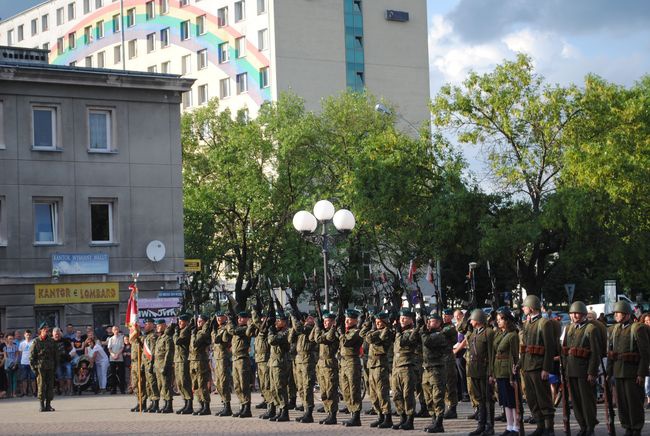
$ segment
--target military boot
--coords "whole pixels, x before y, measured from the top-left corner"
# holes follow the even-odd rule
[[[401,425],[400,424],[400,429],[403,430],[414,430],[414,415],[408,415],[405,423]]]
[[[457,419],[457,406],[455,405],[453,406],[449,406],[442,417],[445,419]]]
[[[148,409],[148,413],[158,413],[160,409],[159,406],[159,400],[153,400],[152,408]]]
[[[382,423],[379,424],[377,428],[384,429],[388,428],[392,428],[393,424],[392,417],[392,415],[393,414],[389,413],[384,415],[384,419]]]
[[[180,409],[175,412],[175,413],[181,415],[183,411],[187,409],[188,404],[188,400],[185,399],[184,402],[184,406]]]
[[[494,407],[491,407],[488,414],[488,418],[487,420],[486,427],[483,433],[483,436],[493,436],[494,434],[495,411]]]
[[[443,420],[444,417],[439,415],[440,416],[437,416],[432,425],[425,430],[429,433],[444,433]]]
[[[352,413],[352,415],[350,419],[343,422],[343,425],[347,427],[352,427],[361,426],[360,415],[360,411],[357,411]]]
[[[326,425],[335,425],[337,424],[337,420],[336,415],[337,417],[337,413],[334,409],[333,411],[329,413],[327,417],[325,419],[320,421],[321,424]]]
[[[140,410],[141,403],[137,403],[134,407],[129,410],[132,412],[139,412]],[[146,400],[144,400],[144,402],[142,405],[142,410],[145,411],[146,409]]]
[[[209,402],[205,402],[204,409],[198,413],[202,416],[208,415],[211,415],[210,403]]]
[[[191,399],[187,400],[187,405],[185,409],[180,413],[183,415],[189,415],[193,414],[193,401],[194,400]]]
[[[312,406],[308,407],[307,408],[305,414],[302,418],[301,423],[312,423],[314,422],[313,415],[313,411],[314,407]]]
[[[243,410],[240,412],[239,417],[240,418],[247,418],[252,417],[252,415],[250,407],[250,403],[245,403],[244,406]]]
[[[536,430],[531,433],[527,434],[527,436],[541,436],[544,434],[544,430],[545,431],[543,422],[538,422],[537,425]]]
[[[284,406],[286,407],[282,408],[280,414],[276,416],[273,420],[276,422],[286,422],[290,420],[288,410],[289,410],[288,406]]]
[[[263,400],[262,402],[255,405],[255,409],[266,409],[268,406],[267,402]]]
[[[544,421],[545,421],[545,425],[544,436],[555,436],[554,429],[554,418],[552,417],[546,417]]]
[[[275,416],[276,412],[276,408],[274,404],[270,404],[267,410],[267,412],[260,416],[260,419],[269,419],[274,416]]]
[[[225,417],[226,416],[231,416],[233,415],[231,407],[229,402],[225,402],[223,408],[219,411],[215,413],[215,416]]]
[[[438,416],[434,413],[432,417],[432,420],[430,425],[425,427],[423,430],[425,432],[432,432],[429,430],[432,430],[434,428],[437,417]]]
[[[377,420],[370,423],[370,427],[373,428],[377,427],[383,422],[385,417],[383,413],[380,413],[378,416]]]
[[[478,414],[478,425],[476,429],[468,434],[468,436],[477,436],[482,435],[485,430],[486,426],[486,414],[485,407],[479,407]]]
[[[203,410],[204,412],[205,406],[205,402],[199,400],[200,406],[199,410],[192,412],[192,415],[196,416],[200,415]]]
[[[402,425],[406,423],[407,417],[408,416],[404,413],[402,413],[400,422],[393,425],[392,427],[395,431],[396,430],[400,429]]]
[[[168,400],[170,401],[165,400],[165,405],[161,412],[161,413],[166,414],[173,413],[173,400]]]
[[[44,412],[46,411],[45,408],[45,401],[43,400],[40,401],[40,406],[39,410],[40,412]]]
[[[168,406],[168,400],[163,400],[163,404],[162,408],[159,408],[156,413],[163,413],[163,409],[164,411]]]
[[[46,400],[45,403],[45,411],[48,412],[52,412],[56,410],[52,407],[51,406],[51,402],[50,400]]]
[[[238,412],[232,413],[232,416],[235,417],[239,417],[244,410],[244,406],[243,402],[240,406],[240,410]]]
[[[287,405],[287,408],[290,409],[295,409],[296,405],[296,402],[297,398],[295,397],[291,397]]]

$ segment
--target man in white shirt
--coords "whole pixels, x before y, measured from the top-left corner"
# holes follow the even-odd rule
[[[109,354],[110,367],[109,372],[109,385],[111,388],[111,394],[116,394],[117,387],[119,386],[120,391],[123,395],[125,392],[125,371],[123,351],[124,351],[124,336],[120,331],[119,326],[113,326],[112,331],[113,335],[107,339],[107,346]]]
[[[30,366],[30,357],[31,347],[33,343],[32,334],[30,330],[25,330],[24,336],[24,340],[20,342],[18,351],[20,356],[20,389],[21,393],[20,396],[28,395],[28,386],[31,387],[31,391],[35,397],[36,393],[35,375]]]

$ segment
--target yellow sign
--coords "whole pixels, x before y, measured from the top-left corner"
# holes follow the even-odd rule
[[[185,259],[184,262],[185,271],[188,272],[200,272],[201,270],[201,260],[199,259]]]
[[[106,283],[81,283],[59,284],[39,284],[35,285],[35,304],[39,305],[48,304],[62,304],[81,303],[104,302],[119,302],[119,287],[118,283],[112,282]]]

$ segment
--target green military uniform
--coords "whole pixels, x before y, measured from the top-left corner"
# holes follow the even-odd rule
[[[143,369],[142,343],[143,339],[139,331],[130,335],[131,353],[131,366],[130,381],[132,390],[139,402],[130,410],[133,412],[137,412],[144,411],[146,408],[147,395],[146,390],[146,383],[145,372]]]
[[[370,424],[371,427],[388,428],[392,426],[392,421],[390,395],[390,369],[388,357],[388,353],[394,341],[394,331],[387,325],[380,329],[373,329],[373,323],[371,318],[362,327],[360,335],[368,344],[368,357],[367,362],[369,395],[372,406],[379,414],[378,420]],[[378,318],[383,320],[386,324],[390,321],[387,313],[379,313]]]
[[[515,330],[507,331],[498,330],[494,336],[493,354],[489,357],[489,375],[496,380],[500,379],[504,379],[507,384],[514,381],[513,368],[519,361],[519,333]],[[514,405],[501,404],[505,408],[516,409],[516,398]],[[505,392],[499,394],[500,398],[504,398],[507,402],[508,394]],[[518,430],[518,423],[515,421],[513,431]],[[511,316],[509,310],[506,313]],[[518,409],[515,413],[521,413]],[[501,389],[501,384],[498,388]]]
[[[361,407],[361,385],[362,381],[360,351],[363,341],[360,335],[358,327],[351,327],[344,332],[339,332],[339,351],[341,358],[341,384],[340,388],[349,411],[353,415],[352,420],[343,423],[349,426],[357,418],[360,413]],[[349,309],[346,314],[347,318],[357,319],[359,314],[355,311]]]
[[[296,372],[295,363],[295,358],[297,354],[296,343],[290,343],[289,351],[287,354],[288,363],[287,364],[287,384],[288,406],[291,410],[296,407],[296,400],[298,392],[297,382],[295,376]]]
[[[297,354],[294,361],[295,377],[296,383],[305,412],[303,416],[296,419],[298,422],[309,423],[313,422],[312,414],[314,406],[314,396],[313,392],[316,379],[315,367],[317,358],[317,345],[309,339],[314,326],[306,324],[292,316],[292,327],[290,330],[288,339],[290,343],[294,343]]]
[[[583,313],[584,317],[581,323],[571,323],[566,329],[562,345],[562,356],[568,381],[573,410],[581,430],[591,434],[598,422],[596,418],[596,397],[594,385],[587,380],[587,376],[592,376],[594,380],[597,378],[601,361],[600,332],[597,327],[586,319],[587,309],[583,302],[576,302],[571,306],[570,313]]]
[[[29,360],[32,371],[36,374],[36,378],[38,389],[38,395],[41,405],[41,411],[54,411],[50,404],[54,395],[55,370],[59,362],[59,358],[58,347],[52,338],[47,334],[44,339],[39,335],[34,340],[30,352]],[[42,324],[40,330],[48,327]]]
[[[433,417],[431,426],[426,427],[425,431],[433,433],[444,432],[442,422],[444,417],[445,405],[445,396],[447,388],[447,366],[449,349],[449,340],[443,326],[443,329],[441,329],[423,332],[422,336],[423,352],[423,365],[424,369],[422,383],[428,410]],[[441,320],[438,315],[431,315],[435,318]]]
[[[250,411],[251,393],[251,385],[252,371],[250,358],[249,354],[251,338],[255,329],[253,324],[250,320],[245,326],[235,326],[234,320],[227,324],[227,332],[232,338],[231,346],[232,356],[232,378],[234,382],[234,388],[240,402],[241,407],[236,416],[244,418],[252,416]],[[245,318],[250,318],[247,312],[241,312],[239,316]]]
[[[310,340],[315,343],[319,344],[319,359],[317,363],[317,375],[321,397],[325,410],[328,414],[327,418],[320,421],[321,424],[331,425],[337,423],[336,417],[338,410],[338,361],[336,356],[338,351],[339,341],[334,325],[325,331],[319,320],[317,323],[311,334]],[[324,316],[332,319],[336,316],[327,312]]]
[[[190,375],[192,384],[192,388],[201,405],[201,409],[193,413],[193,415],[208,415],[211,413],[210,408],[210,392],[208,387],[208,383],[210,379],[210,366],[209,362],[208,349],[211,343],[211,336],[210,338],[211,329],[206,317],[202,315],[202,319],[206,319],[206,323],[199,329],[192,325],[192,331],[189,344],[189,353]]]
[[[193,413],[192,398],[192,385],[189,366],[189,348],[192,332],[188,324],[183,328],[177,328],[174,333],[173,340],[175,348],[174,359],[175,380],[179,391],[185,402],[185,406],[176,413],[178,414],[189,414]],[[182,314],[180,318],[186,321],[190,318]]]
[[[154,360],[154,364],[160,397],[164,400],[164,405],[159,413],[172,413],[172,397],[173,391],[172,387],[173,377],[174,346],[173,341],[173,332],[171,328],[167,327],[161,336],[159,336],[156,342]],[[158,324],[164,324],[163,320],[159,320],[163,322]]]
[[[155,348],[157,340],[157,335],[153,330],[146,333],[144,337],[143,355],[146,357],[143,361],[146,383],[147,396],[152,402],[151,406],[147,410],[146,412],[155,413],[159,410],[158,405],[160,395],[159,388],[156,376],[154,362]]]
[[[220,416],[231,416],[230,407],[232,388],[232,375],[231,366],[232,362],[230,349],[232,336],[228,331],[226,323],[215,329],[212,333],[214,368],[214,382],[217,393],[221,396],[224,408],[216,414]]]
[[[550,386],[547,380],[542,380],[541,375],[542,370],[552,374],[554,366],[554,357],[557,353],[557,341],[554,330],[553,324],[539,314],[535,314],[524,325],[520,350],[520,361],[522,370],[524,374],[524,384],[527,402],[533,416],[537,422],[537,431],[541,432],[545,429],[553,431],[555,409],[553,405]]]
[[[451,322],[443,324],[442,332],[447,340],[448,347],[447,348],[446,376],[446,387],[445,400],[448,412],[445,418],[449,419],[457,417],[456,409],[459,399],[458,401],[457,377],[458,379],[455,354],[453,352],[453,346],[456,344],[458,336],[458,332],[455,326]]]
[[[633,322],[629,320],[615,325],[611,331],[608,343],[608,353],[607,372],[609,376],[615,378],[616,394],[620,424],[626,431],[626,435],[640,436],[643,428],[645,419],[643,405],[644,394],[643,389],[643,379],[648,376],[648,368],[650,356],[650,347],[647,329],[643,324]],[[615,306],[615,312],[632,313],[631,309],[626,302],[618,302]],[[625,303],[625,309],[621,308],[621,303]],[[636,382],[640,378],[641,383]]]
[[[279,331],[273,326],[269,327],[268,341],[270,348],[269,368],[270,372],[270,383],[273,403],[278,410],[277,415],[268,419],[275,421],[288,421],[288,391],[287,386],[289,366],[289,359],[288,355],[290,347],[288,340],[289,329],[284,329]],[[277,315],[282,317],[284,315]]]
[[[258,380],[261,393],[265,401],[261,404],[259,408],[267,407],[266,401],[267,402],[271,403],[270,380],[270,376],[268,368],[268,363],[270,351],[270,347],[267,340],[268,330],[267,326],[264,326],[260,318],[260,314],[253,310],[252,316],[253,324],[255,327],[254,336],[255,334],[254,347],[254,358],[256,363]]]
[[[468,337],[467,347],[468,349],[468,377],[470,378],[473,391],[477,397],[479,406],[478,411],[478,427],[471,435],[481,434],[487,430],[487,432],[493,431],[494,421],[494,399],[493,390],[488,382],[490,356],[493,356],[494,332],[487,324],[487,317],[483,311],[477,309],[472,313],[471,320],[480,322],[482,325],[474,329]]]
[[[418,348],[422,347],[421,339],[419,329],[408,327],[397,332],[394,343],[393,350],[392,386],[393,394],[393,398],[397,411],[401,416],[401,422],[393,426],[394,429],[402,428],[405,429],[413,429],[413,420],[416,406],[415,401],[416,365],[418,363],[416,353]],[[402,316],[413,316],[412,312],[407,309],[402,309]]]

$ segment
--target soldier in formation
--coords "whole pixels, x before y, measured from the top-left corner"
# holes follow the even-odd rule
[[[50,412],[55,410],[51,405],[54,394],[55,371],[59,361],[59,357],[58,348],[54,341],[49,335],[49,327],[45,321],[39,327],[39,335],[34,339],[30,353],[29,361],[32,371],[36,374],[37,388],[37,393],[40,404],[40,412]]]

